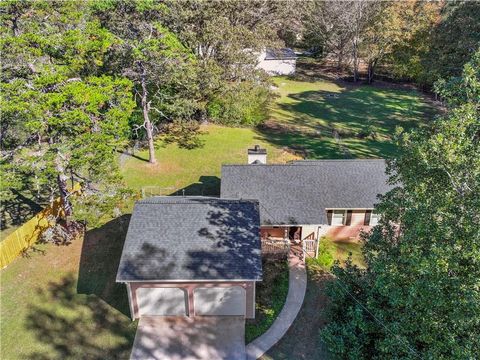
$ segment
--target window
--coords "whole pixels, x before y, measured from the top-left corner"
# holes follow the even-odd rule
[[[344,225],[345,223],[345,210],[334,210],[332,216],[331,226],[332,225]]]
[[[369,225],[372,226],[376,226],[378,223],[380,219],[380,215],[372,212],[370,217],[370,221]]]

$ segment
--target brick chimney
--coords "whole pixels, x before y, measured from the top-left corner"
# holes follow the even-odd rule
[[[262,149],[259,145],[255,145],[252,149],[248,149],[248,164],[266,164],[267,162],[267,153],[266,149]]]

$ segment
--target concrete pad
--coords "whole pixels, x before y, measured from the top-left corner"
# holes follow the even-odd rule
[[[245,343],[245,320],[243,316],[208,316],[191,318],[187,317],[180,317],[148,316],[140,319],[130,359],[139,360],[152,360],[156,359],[169,360],[246,360]]]

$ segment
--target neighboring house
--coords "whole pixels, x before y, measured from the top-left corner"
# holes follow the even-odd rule
[[[318,239],[325,234],[337,239],[357,239],[362,229],[367,231],[379,221],[374,211],[374,205],[378,200],[377,195],[386,193],[392,187],[387,184],[386,165],[384,159],[372,160],[303,160],[281,165],[266,165],[266,151],[257,147],[248,151],[248,165],[222,165],[221,184],[221,197],[258,199],[260,206],[260,219],[262,242],[269,243],[276,240],[283,241],[288,240],[302,246],[304,251],[313,255],[318,251]]]
[[[288,48],[276,49],[268,49],[268,48],[260,54],[258,58],[257,68],[265,70],[269,75],[292,75],[295,73],[296,67],[297,56],[293,50]]]
[[[143,316],[160,315],[195,316],[200,315],[229,315],[253,318],[255,314],[255,283],[262,280],[262,270],[258,200],[236,200],[202,197],[153,197],[136,203],[130,222],[119,266],[116,282],[126,283],[132,319]]]

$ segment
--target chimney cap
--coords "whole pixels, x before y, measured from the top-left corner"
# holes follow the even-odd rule
[[[267,153],[266,149],[262,148],[260,148],[260,144],[259,146],[258,144],[253,147],[254,148],[248,149],[248,154],[265,154]]]

